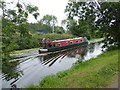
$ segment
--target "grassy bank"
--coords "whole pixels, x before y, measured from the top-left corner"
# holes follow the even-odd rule
[[[38,48],[31,48],[33,49],[29,49],[19,50],[11,52],[10,56],[11,54],[11,56],[15,56],[27,53],[36,52],[40,49]]]
[[[100,55],[96,58],[93,58],[88,61],[80,63],[75,64],[71,69],[61,72],[57,73],[56,75],[52,75],[48,76],[42,80],[38,86],[30,85],[29,88],[101,88],[106,87],[111,83],[114,81],[117,76],[118,70],[118,50],[113,50],[115,51],[110,51]]]

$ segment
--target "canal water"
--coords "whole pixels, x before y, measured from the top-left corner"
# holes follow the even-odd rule
[[[86,46],[79,47],[68,50],[62,52],[40,56],[32,57],[28,59],[24,60],[21,60],[17,62],[11,62],[13,63],[7,62],[3,63],[3,67],[2,65],[3,71],[1,72],[3,72],[0,76],[1,79],[2,77],[2,88],[13,88],[11,87],[23,88],[27,87],[27,86],[32,84],[35,85],[39,85],[39,83],[45,76],[55,74],[60,71],[66,70],[72,67],[73,65],[74,64],[79,61],[85,61],[91,59],[89,58],[94,58],[98,55],[102,53],[102,43],[92,43]],[[38,54],[37,51],[36,54]]]

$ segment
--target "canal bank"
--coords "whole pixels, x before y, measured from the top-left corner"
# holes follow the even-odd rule
[[[103,53],[102,49],[103,43],[92,43],[87,46],[88,47],[84,46],[76,48],[72,48],[69,50],[59,52],[55,53],[47,54],[40,56],[36,54],[36,55],[29,56],[24,58],[18,58],[21,59],[16,61],[5,63],[7,64],[3,65],[7,67],[3,68],[3,72],[1,76],[2,76],[2,87],[5,88],[13,88],[11,87],[16,86],[18,88],[24,88],[30,85],[39,85],[39,82],[45,78],[46,76],[55,74],[61,71],[67,70],[71,68],[76,62],[79,62],[88,60],[92,58],[94,58]],[[27,54],[22,54],[25,55]],[[9,72],[8,70],[9,68]]]
[[[34,48],[30,49],[26,49],[22,50],[17,50],[10,53],[10,56],[19,58],[20,57],[24,57],[25,55],[25,54],[37,52],[38,53],[39,48]],[[103,38],[95,38],[97,39],[90,40],[89,43],[94,43],[99,42],[105,39]],[[41,48],[42,48],[42,47],[41,46]],[[27,55],[26,54],[26,56],[27,56]],[[28,56],[29,56],[29,55],[28,54]]]
[[[116,78],[118,74],[118,50],[114,50],[102,54],[95,58],[93,58],[87,61],[83,62],[79,62],[79,60],[75,65],[74,63],[73,67],[67,70],[57,73],[58,74],[48,76],[43,79],[40,83],[40,85],[31,85],[27,87],[32,88],[104,88],[106,87],[113,82]]]

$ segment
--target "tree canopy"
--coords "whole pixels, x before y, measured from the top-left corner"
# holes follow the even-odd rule
[[[57,22],[57,17],[53,15],[48,15],[48,14],[44,16],[43,17],[40,21],[44,26],[44,24],[47,25],[48,28],[46,29],[50,30],[48,31],[52,33],[53,32],[51,28],[55,26]]]
[[[65,13],[66,12],[68,16],[68,18],[75,19],[76,17],[78,22],[77,26],[79,27],[77,32],[80,31],[82,31],[86,33],[86,35],[89,30],[91,33],[95,33],[99,31],[100,33],[98,34],[102,34],[105,38],[104,42],[105,44],[105,46],[117,45],[117,47],[120,43],[120,37],[119,39],[120,31],[120,12],[119,14],[120,10],[120,2],[99,2],[100,7],[98,7],[98,5],[94,2],[80,2],[70,1],[66,7]]]
[[[2,43],[3,59],[7,58],[8,60],[9,54],[10,52],[14,50],[19,48],[20,49],[25,48],[29,48],[31,47],[27,46],[29,42],[31,42],[30,38],[31,39],[32,39],[31,35],[30,35],[28,30],[26,26],[28,22],[27,23],[27,19],[29,15],[30,14],[31,14],[37,19],[38,14],[39,16],[38,9],[36,6],[31,5],[27,5],[22,3],[18,1],[17,3],[12,3],[14,2],[7,3],[3,1],[1,2],[0,3],[1,3],[1,7],[3,11],[2,24]],[[16,8],[12,8],[12,9],[6,6],[11,5],[9,4],[14,4]]]

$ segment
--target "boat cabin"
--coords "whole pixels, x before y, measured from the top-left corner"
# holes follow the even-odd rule
[[[45,48],[51,48],[64,46],[68,45],[73,44],[84,42],[84,38],[82,37],[78,37],[80,38],[68,39],[64,40],[60,40],[48,42],[46,42]]]

